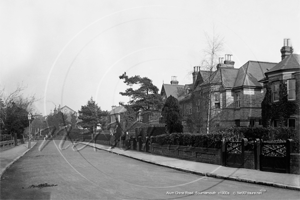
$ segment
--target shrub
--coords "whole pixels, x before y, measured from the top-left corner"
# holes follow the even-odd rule
[[[258,138],[267,141],[285,141],[288,139],[293,139],[292,152],[299,152],[299,140],[295,131],[286,127],[278,128],[268,127],[270,128],[256,127],[252,128],[244,127],[235,127],[233,128],[224,129],[212,134],[199,134],[195,135],[190,133],[181,133],[163,134],[152,137],[152,142],[162,145],[166,144],[171,145],[179,145],[196,147],[213,148],[221,148],[223,138],[229,141],[241,141],[242,138],[248,138],[248,147],[245,149],[249,150],[253,149],[254,145],[254,140]]]

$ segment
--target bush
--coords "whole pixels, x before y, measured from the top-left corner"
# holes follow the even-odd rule
[[[168,145],[177,145],[197,147],[212,148],[221,148],[223,138],[229,141],[241,141],[242,138],[247,138],[249,147],[246,149],[253,149],[254,145],[254,140],[258,138],[267,141],[285,141],[288,139],[293,139],[292,152],[299,152],[299,140],[295,130],[284,127],[280,128],[268,127],[270,128],[256,127],[252,128],[244,127],[236,127],[232,128],[224,129],[212,134],[197,134],[197,135],[189,133],[181,133],[163,134],[152,137],[152,142],[157,143],[161,145],[167,144]]]
[[[177,145],[188,146],[197,147],[216,148],[221,148],[221,142],[223,135],[224,134],[219,134],[199,135],[194,135],[190,133],[173,133],[171,134],[165,134],[153,137],[153,142],[162,145],[166,144],[169,145]]]
[[[246,138],[250,141],[254,140],[258,138],[264,140],[264,141],[271,140],[282,140],[291,139],[295,138],[296,133],[295,130],[291,129],[287,127],[281,127],[277,128],[271,127],[266,128],[264,127],[234,127],[232,128],[223,129],[217,132],[220,133],[224,133],[229,136],[230,136],[231,139],[237,139]]]

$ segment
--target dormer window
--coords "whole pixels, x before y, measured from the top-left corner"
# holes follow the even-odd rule
[[[287,80],[287,88],[288,100],[295,100],[296,98],[296,81],[293,79],[289,80]]]
[[[273,85],[272,95],[273,93],[272,97],[273,95],[273,102],[275,102],[279,101],[279,82],[275,82]]]

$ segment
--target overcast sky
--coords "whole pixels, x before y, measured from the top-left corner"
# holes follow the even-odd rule
[[[176,76],[180,84],[191,83],[193,66],[200,65],[204,55],[203,51],[207,46],[205,34],[210,35],[220,35],[224,40],[224,53],[232,54],[237,68],[250,60],[277,62],[281,60],[280,49],[283,45],[283,38],[291,38],[295,53],[299,53],[300,45],[300,0],[254,0],[248,1],[230,0],[172,0],[168,1],[124,0],[71,0],[67,1],[57,0],[42,1],[36,0],[0,0],[0,84],[7,94],[12,91],[20,84],[27,86],[24,95],[35,95],[41,100],[35,103],[41,114],[47,114],[57,105],[68,106],[77,112],[92,96],[102,110],[110,110],[112,105],[118,105],[119,101],[127,102],[128,98],[122,97],[118,92],[126,90],[126,86],[118,77],[125,72],[130,76],[136,75],[145,76],[153,80],[154,84],[161,90],[162,83],[169,83],[172,76]]]

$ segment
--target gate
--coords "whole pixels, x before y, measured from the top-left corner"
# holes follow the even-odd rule
[[[287,140],[286,142],[261,142],[260,155],[260,170],[263,171],[277,172],[284,173],[289,173],[290,171],[290,145],[291,141]]]
[[[225,166],[234,167],[239,168],[244,167],[244,140],[243,140],[239,142],[232,142],[226,141],[225,146],[225,157],[224,162],[225,160]]]

